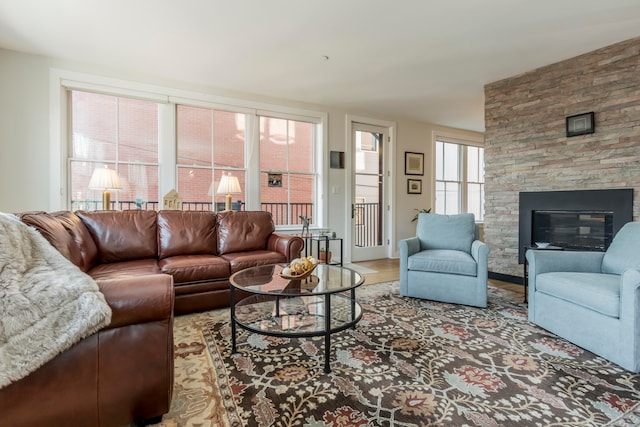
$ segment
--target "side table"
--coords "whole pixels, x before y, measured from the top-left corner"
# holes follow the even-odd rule
[[[305,246],[304,251],[306,256],[312,255],[319,259],[320,250],[323,249],[327,252],[331,250],[331,241],[338,241],[340,250],[339,257],[332,257],[333,261],[328,264],[343,266],[343,238],[339,237],[333,237],[328,235],[310,234],[295,234],[305,240]],[[313,242],[316,242],[316,250],[314,256],[313,249]]]

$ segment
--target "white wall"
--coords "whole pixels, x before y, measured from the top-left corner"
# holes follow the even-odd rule
[[[397,252],[397,240],[415,235],[415,224],[410,221],[418,208],[434,207],[433,161],[433,138],[435,132],[440,131],[468,134],[476,138],[482,138],[481,134],[389,117],[376,117],[360,111],[347,111],[329,106],[312,105],[271,99],[181,82],[175,82],[82,64],[0,49],[0,140],[0,212],[19,212],[29,210],[51,210],[49,189],[50,171],[50,160],[57,161],[59,154],[50,151],[49,124],[49,75],[51,68],[96,74],[107,77],[136,81],[184,90],[197,91],[207,94],[232,97],[327,112],[329,150],[348,151],[349,142],[346,137],[346,114],[393,122],[398,124],[394,150],[395,168],[393,172],[395,205],[393,216],[396,221],[392,246]],[[328,192],[329,211],[328,226],[342,236],[345,232],[345,216],[349,214],[350,207],[345,200],[347,169],[327,169],[330,188],[337,185],[339,191],[335,194]],[[425,174],[423,178],[423,193],[419,195],[407,195],[407,177],[404,173],[404,151],[425,152]]]
[[[29,210],[46,210],[49,203],[49,187],[48,183],[49,157],[48,143],[49,139],[49,74],[46,60],[41,57],[14,53],[0,49],[0,212],[13,212]]]

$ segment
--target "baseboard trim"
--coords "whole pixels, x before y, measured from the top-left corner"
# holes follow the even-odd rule
[[[523,279],[522,277],[510,275],[499,273],[489,271],[488,274],[488,278],[505,282],[513,283],[519,285],[523,285]]]

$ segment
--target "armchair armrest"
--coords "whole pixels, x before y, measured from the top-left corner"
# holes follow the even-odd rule
[[[298,236],[288,235],[286,234],[272,233],[269,237],[267,244],[267,249],[271,251],[277,252],[282,254],[286,257],[286,261],[289,262],[298,257],[304,247],[304,240]]]
[[[485,243],[479,240],[474,240],[471,247],[471,254],[475,261],[479,264],[488,264],[488,257],[490,250],[489,246]]]
[[[526,257],[529,263],[529,277],[548,272],[579,272],[602,273],[602,262],[605,252],[573,251],[527,250]]]
[[[401,295],[407,295],[408,283],[407,275],[408,273],[408,257],[420,251],[421,248],[419,239],[416,237],[413,237],[405,239],[399,241],[398,244],[400,252],[400,285]]]
[[[621,277],[620,302],[620,312],[621,334],[625,337],[620,339],[621,348],[620,354],[635,355],[629,358],[628,364],[633,368],[632,370],[636,372],[640,369],[640,362],[637,356],[638,348],[640,341],[640,333],[637,326],[640,322],[640,269],[632,268],[624,271]]]
[[[399,247],[400,251],[400,259],[405,259],[409,256],[414,254],[420,251],[420,240],[416,237],[410,237],[412,238],[403,239],[398,242]]]
[[[621,309],[621,319],[631,319],[635,323],[635,317],[640,315],[640,270],[632,268],[624,272],[621,277],[620,299]]]
[[[479,240],[473,240],[471,248],[471,255],[476,262],[477,266],[477,277],[481,282],[486,283],[488,278],[488,258],[490,251],[489,246],[485,243]]]

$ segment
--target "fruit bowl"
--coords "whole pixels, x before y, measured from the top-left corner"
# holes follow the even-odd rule
[[[293,260],[288,266],[284,268],[280,274],[281,277],[288,280],[300,280],[306,278],[311,275],[315,268],[317,267],[318,263],[316,259],[312,257],[304,257],[306,258],[297,259]]]

